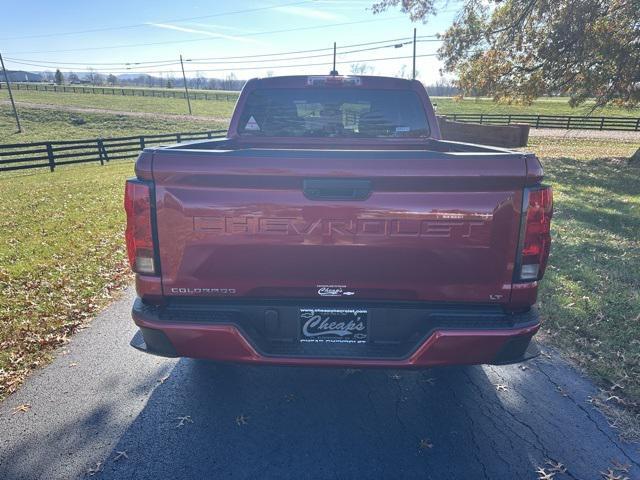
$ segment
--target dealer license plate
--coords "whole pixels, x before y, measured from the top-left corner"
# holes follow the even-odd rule
[[[367,310],[346,309],[321,309],[309,308],[300,310],[300,341],[314,343],[353,343],[355,344],[366,343],[368,338],[368,314]]]

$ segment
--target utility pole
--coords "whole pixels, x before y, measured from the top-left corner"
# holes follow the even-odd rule
[[[4,73],[5,81],[6,81],[10,99],[12,106],[18,129],[18,133],[22,133],[22,130],[18,114],[14,100],[8,75],[1,53],[0,54],[0,64]]]
[[[413,62],[412,79],[415,80],[416,76],[416,32],[417,28],[414,28],[413,37]]]
[[[192,115],[192,110],[190,102],[189,94],[185,72],[183,62],[183,58],[181,54],[180,56],[180,60],[183,76],[185,92],[185,96],[188,104],[189,115]]]
[[[336,42],[334,42],[333,55],[333,68],[330,74],[333,75],[338,75],[338,73],[336,69]]]

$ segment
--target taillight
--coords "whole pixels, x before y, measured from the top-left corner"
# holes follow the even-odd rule
[[[307,77],[307,86],[362,86],[361,77],[349,76],[329,75],[327,76],[311,76]]]
[[[552,188],[547,186],[525,189],[524,204],[527,210],[524,216],[520,242],[519,281],[534,281],[542,278],[548,259],[551,241],[550,230],[550,225],[553,209],[553,201]]]
[[[151,190],[149,186],[137,180],[131,179],[126,182],[124,203],[127,219],[126,233],[125,233],[129,263],[134,272],[152,275],[156,273],[155,254],[151,218]]]

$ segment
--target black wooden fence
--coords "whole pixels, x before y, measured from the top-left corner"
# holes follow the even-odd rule
[[[452,114],[443,114],[447,119],[460,122],[496,125],[508,125],[514,123],[525,123],[534,128],[599,130],[622,131],[640,131],[640,117],[616,117],[530,114],[496,114],[474,113],[454,113]],[[36,83],[12,83],[12,87],[18,90],[26,90],[71,93],[86,93],[112,95],[169,98],[186,98],[183,90],[140,88],[129,88],[102,86],[98,87],[94,86],[61,85]],[[216,92],[191,90],[188,97],[192,99],[228,101],[237,101],[239,92]],[[6,88],[0,80],[0,88]]]
[[[155,97],[166,98],[185,98],[185,94],[184,90],[174,89],[129,88],[125,87],[66,85],[45,84],[33,83],[21,83],[11,82],[12,88],[17,90],[38,91],[65,93],[81,93],[126,96]],[[189,90],[189,99],[228,101],[236,101],[238,97],[238,92],[212,92],[208,91],[204,92]],[[0,81],[0,89],[7,88],[4,83]]]
[[[541,115],[464,113],[465,114],[443,114],[447,119],[459,122],[495,125],[507,125],[515,123],[522,123],[531,125],[532,128],[597,130],[624,131],[640,131],[640,118],[626,117],[571,116],[565,115]]]
[[[128,159],[136,157],[144,147],[177,143],[194,140],[207,139],[226,134],[226,130],[209,130],[198,132],[187,132],[97,139],[42,142],[0,145],[0,172],[38,168],[48,168],[53,172],[56,166],[92,162],[99,162],[103,165],[107,162],[120,159]]]

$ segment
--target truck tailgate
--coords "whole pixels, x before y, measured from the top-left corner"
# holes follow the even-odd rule
[[[173,296],[300,298],[340,297],[367,300],[503,302],[509,301],[519,230],[522,195],[527,169],[523,156],[516,153],[445,153],[428,151],[308,150],[245,149],[225,151],[165,149],[154,152],[153,162],[160,266],[164,295]]]

